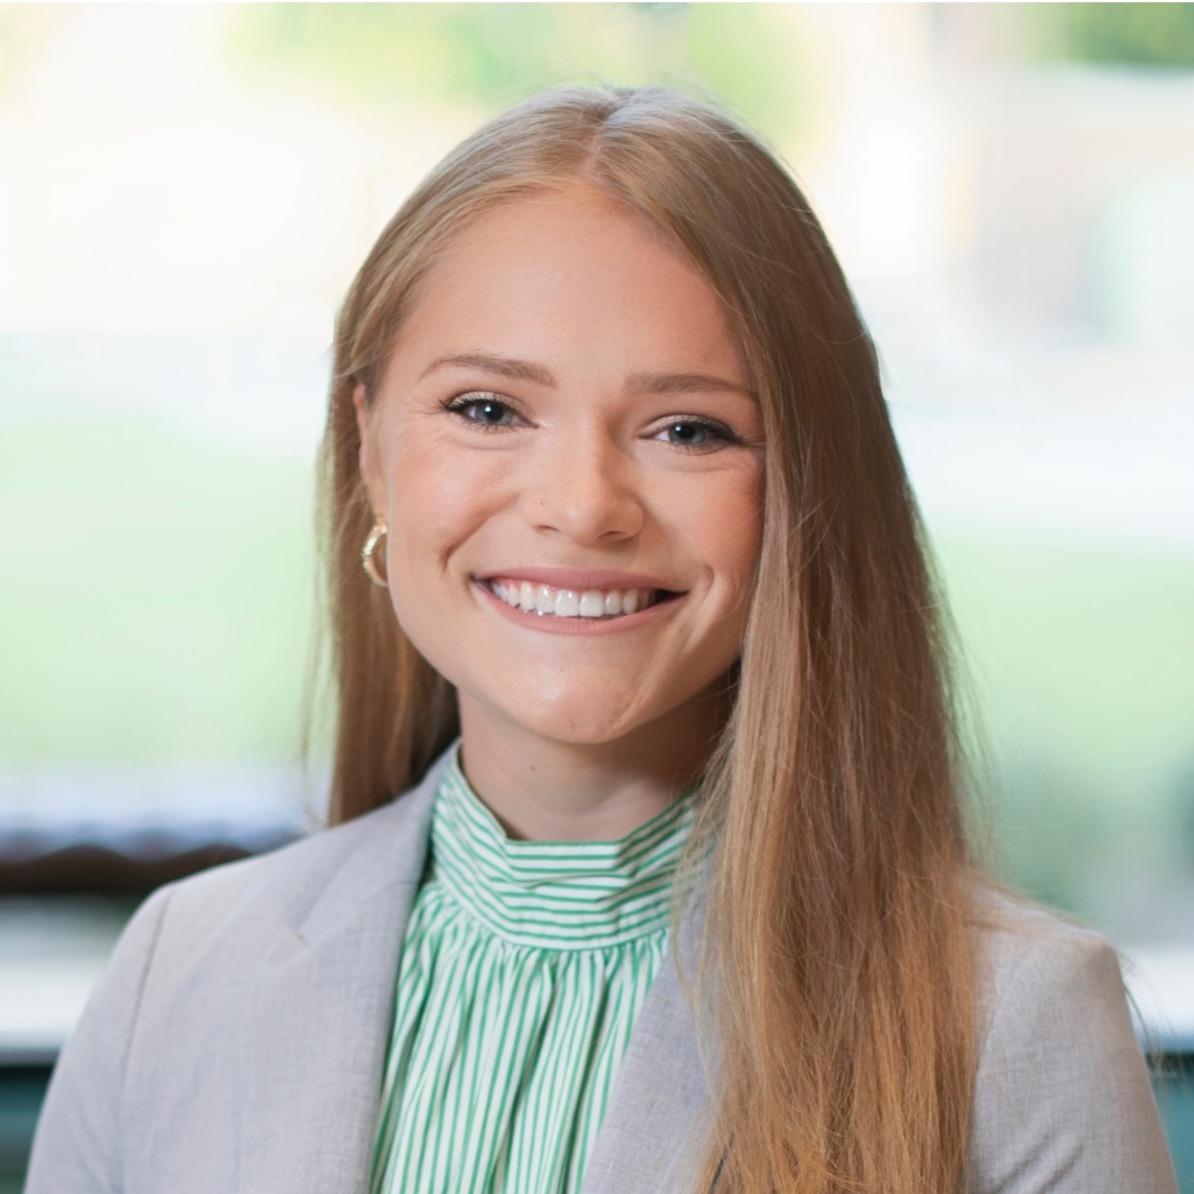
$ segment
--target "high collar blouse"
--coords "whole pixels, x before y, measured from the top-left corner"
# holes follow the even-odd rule
[[[682,798],[619,841],[566,843],[510,841],[454,763],[445,772],[436,799],[428,870],[413,907],[399,961],[393,1028],[383,1086],[372,1183],[373,1194],[512,1194],[529,1191],[575,1194],[580,1185],[634,1022],[667,947],[675,871],[694,818],[691,798]]]

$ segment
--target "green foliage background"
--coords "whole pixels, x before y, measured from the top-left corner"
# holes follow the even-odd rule
[[[376,112],[436,104],[469,104],[492,112],[542,88],[561,83],[660,84],[715,98],[779,141],[796,134],[811,114],[812,94],[803,82],[809,76],[784,5],[763,4],[270,4],[245,6],[231,34],[231,48],[255,71],[277,72],[321,85],[341,99]]]
[[[1031,15],[1036,55],[1042,58],[1114,66],[1142,68],[1194,68],[1194,5],[1186,3],[1060,3],[1027,6]]]
[[[74,763],[145,766],[215,758],[289,766],[297,761],[299,716],[314,628],[310,458],[193,433],[165,419],[97,411],[94,417],[7,422],[0,437],[0,626],[5,627],[0,692],[0,769],[10,772]],[[1188,553],[1087,547],[974,533],[941,535],[940,553],[984,719],[992,804],[1012,876],[1038,894],[1081,912],[1092,875],[1124,868],[1160,876],[1194,872],[1194,565]],[[657,82],[718,99],[780,146],[794,146],[817,123],[817,63],[785,4],[326,5],[265,4],[240,6],[228,24],[226,50],[235,69],[266,86],[287,80],[321,92],[369,120],[418,119],[419,111],[447,105],[479,117],[543,86],[566,81]],[[1025,5],[1024,30],[1036,57],[1133,66],[1188,66],[1194,62],[1194,5]],[[0,5],[0,96],[41,26]]]

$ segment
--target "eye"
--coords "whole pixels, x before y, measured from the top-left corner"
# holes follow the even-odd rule
[[[650,437],[696,453],[713,451],[726,445],[738,442],[738,437],[731,429],[715,421],[693,417],[671,419],[656,429]]]
[[[513,426],[522,421],[511,405],[494,394],[484,393],[468,393],[457,396],[444,404],[444,409],[468,423],[473,424],[485,429],[499,429]]]

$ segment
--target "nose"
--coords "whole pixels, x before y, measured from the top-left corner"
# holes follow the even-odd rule
[[[641,530],[646,516],[635,465],[613,439],[598,433],[564,443],[543,444],[534,472],[525,487],[523,497],[527,517],[538,529],[558,532],[581,544],[612,543],[632,538]]]

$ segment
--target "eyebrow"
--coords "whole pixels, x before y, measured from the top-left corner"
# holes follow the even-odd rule
[[[664,373],[640,373],[632,375],[629,381],[629,388],[640,390],[655,394],[676,394],[706,392],[729,392],[738,393],[757,401],[757,395],[751,388],[743,384],[713,375],[696,372]]]
[[[555,375],[545,366],[534,362],[487,353],[464,353],[444,356],[436,359],[420,375],[420,380],[440,368],[452,366],[467,368],[513,380],[524,381],[552,388],[559,387]],[[643,391],[655,394],[676,394],[706,392],[730,392],[742,394],[757,402],[757,395],[750,387],[728,379],[699,372],[639,372],[628,378],[628,389]]]
[[[543,365],[523,360],[485,353],[463,353],[436,358],[420,375],[420,380],[438,369],[449,366],[464,367],[514,380],[525,381],[553,388],[558,385],[553,373]]]

